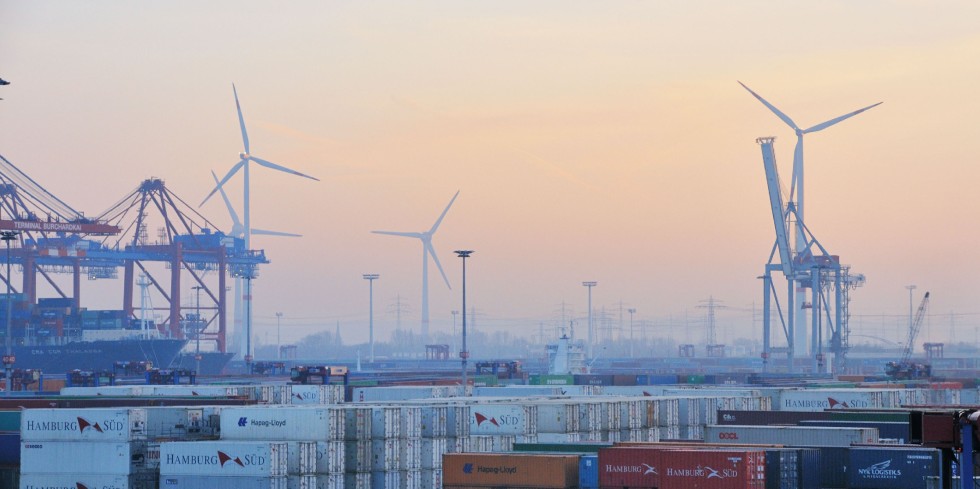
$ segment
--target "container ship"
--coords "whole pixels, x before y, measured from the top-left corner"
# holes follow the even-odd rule
[[[111,370],[116,362],[150,362],[154,367],[165,368],[175,367],[181,351],[189,340],[169,338],[163,335],[151,321],[143,322],[130,318],[121,310],[90,310],[73,308],[71,298],[40,298],[36,304],[27,301],[23,294],[0,294],[0,320],[6,321],[9,306],[12,352],[15,357],[14,369],[37,369],[47,374],[59,374],[74,370]],[[0,336],[5,342],[6,326],[0,328]]]

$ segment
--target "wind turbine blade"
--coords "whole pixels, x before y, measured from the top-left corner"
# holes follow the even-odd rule
[[[199,205],[199,207],[204,205],[209,199],[216,192],[245,164],[246,160],[243,159],[233,166],[226,175],[217,185],[205,198]]]
[[[319,181],[319,179],[290,169],[270,162],[254,156],[248,156],[251,160],[262,166],[284,172],[303,177],[317,181]]]
[[[450,208],[458,196],[460,192],[458,190],[442,213],[429,231],[430,235],[434,233],[437,229]]]
[[[402,232],[380,231],[371,231],[372,233],[377,234],[389,235],[407,237],[418,238],[420,239],[424,237],[421,233],[407,232]]]
[[[447,286],[447,288],[451,289],[451,286],[438,258],[438,256],[435,251],[434,248],[429,240],[425,240],[425,245],[433,259],[445,282]]]
[[[225,203],[233,224],[233,229],[241,225],[239,218],[230,201],[223,189],[223,187],[218,187],[221,195]],[[211,172],[216,185],[220,185],[219,179],[213,170]]]
[[[302,235],[293,233],[282,232],[265,230],[255,229],[253,228],[251,232],[252,235],[265,235],[272,236],[295,237],[302,237]]]
[[[825,122],[818,124],[803,131],[805,133],[816,132],[836,124],[842,121],[882,104],[884,102],[878,102],[878,103],[871,105],[847,114]]]
[[[799,129],[793,120],[774,106],[750,89],[746,85],[739,81],[738,83],[741,85],[748,91],[756,98],[767,107],[789,126],[798,132]]]
[[[248,137],[244,121],[242,112],[237,94],[237,90],[233,82],[233,90],[235,99],[236,107],[241,129],[243,140],[244,146],[244,150],[245,154],[249,154],[250,150],[249,138]]]

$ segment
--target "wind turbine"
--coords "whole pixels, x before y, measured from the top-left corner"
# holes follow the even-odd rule
[[[448,279],[441,266],[440,262],[432,244],[432,238],[450,208],[458,196],[459,192],[458,190],[442,213],[428,231],[418,232],[371,231],[372,233],[405,237],[416,238],[421,240],[423,252],[422,283],[422,306],[421,333],[423,341],[427,341],[429,332],[428,282],[428,257],[431,255],[447,286],[451,289]]]
[[[240,336],[243,331],[243,316],[242,287],[242,277],[237,274],[234,278],[234,299],[233,304],[234,316],[233,343],[236,350],[240,348]],[[219,192],[225,204],[232,222],[232,227],[227,235],[240,238],[244,236],[245,228],[239,218],[226,193],[223,188],[219,188]],[[299,234],[253,229],[252,233],[258,235],[284,236],[287,237],[302,237]],[[220,181],[213,170],[211,173],[216,184]]]
[[[794,151],[793,168],[789,201],[795,204],[798,219],[796,225],[796,242],[795,251],[798,253],[802,252],[806,241],[803,227],[804,221],[804,172],[803,149],[803,135],[820,131],[877,106],[884,102],[879,102],[832,119],[802,130],[791,118],[739,81],[738,83],[770,110],[794,131],[797,136],[797,143]],[[802,325],[794,334],[798,336],[795,344],[800,353],[804,353],[807,348],[806,337],[802,330],[806,326],[804,303],[804,294],[796,294],[796,300],[795,309],[801,320],[797,324]]]
[[[250,240],[252,232],[250,218],[250,190],[249,167],[250,162],[272,169],[319,181],[319,179],[276,164],[250,154],[250,145],[244,120],[237,94],[237,89],[233,83],[233,90],[243,141],[244,152],[239,153],[240,161],[231,168],[224,178],[219,181],[216,186],[203,200],[199,206],[203,206],[215,193],[221,189],[226,182],[240,170],[243,169],[244,191],[244,221],[242,229],[246,249],[251,249]],[[252,313],[251,302],[252,298],[251,283],[252,275],[245,277],[246,281],[244,304],[247,334],[246,363],[250,365],[251,359],[251,337]]]

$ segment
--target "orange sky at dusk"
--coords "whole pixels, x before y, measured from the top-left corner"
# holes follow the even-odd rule
[[[284,341],[340,324],[346,341],[366,340],[367,286],[360,274],[379,273],[375,294],[380,336],[394,329],[394,317],[384,312],[399,295],[413,307],[404,324],[419,328],[421,248],[416,240],[370,234],[371,230],[424,231],[459,189],[460,195],[433,241],[454,290],[448,290],[430,263],[432,330],[447,332],[459,303],[460,264],[453,249],[476,250],[467,266],[469,302],[479,309],[482,327],[523,334],[553,320],[563,300],[581,316],[587,311],[583,280],[597,280],[593,304],[618,313],[619,301],[637,309],[637,319],[663,326],[671,319],[703,315],[698,302],[713,296],[731,308],[718,319],[727,340],[753,332],[751,308],[761,303],[760,275],[774,239],[757,136],[774,136],[784,185],[788,186],[795,134],[736,83],[741,80],[805,128],[881,100],[882,106],[806,138],[806,220],[822,243],[869,281],[852,295],[852,331],[891,335],[908,307],[908,283],[932,292],[930,337],[946,340],[950,313],[970,339],[980,318],[977,302],[977,160],[980,71],[980,6],[972,2],[838,1],[812,3],[747,1],[573,2],[89,2],[0,0],[0,77],[12,82],[0,91],[0,153],[75,208],[95,216],[150,176],[163,178],[171,190],[196,205],[214,187],[209,172],[226,173],[242,148],[230,84],[236,83],[254,154],[321,179],[315,182],[253,167],[252,226],[304,234],[302,239],[254,237],[272,260],[255,283],[255,325],[261,331],[275,327],[275,311],[282,311]],[[118,308],[120,292],[110,284],[85,284],[93,307]],[[226,211],[216,198],[200,210],[218,226],[231,227]],[[230,196],[240,206],[241,176],[229,182]]]

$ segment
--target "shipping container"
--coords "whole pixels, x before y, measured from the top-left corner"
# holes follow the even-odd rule
[[[861,444],[878,443],[878,431],[874,428],[835,428],[792,426],[752,426],[730,425],[708,425],[705,429],[705,442],[720,444],[777,444],[800,447],[805,446],[849,446],[853,444]]]
[[[603,488],[631,488],[642,489],[665,488],[723,489],[763,489],[765,485],[765,452],[757,450],[707,448],[698,450],[676,447],[652,446],[607,447],[599,451],[599,486]]]
[[[160,445],[160,475],[215,476],[247,476],[278,477],[287,475],[287,448],[285,442],[254,441],[196,441],[192,442],[165,442]]]
[[[457,486],[470,487],[511,487],[534,488],[573,488],[579,485],[579,455],[485,454],[462,453],[464,454],[445,454],[443,460],[443,483],[446,488]]]
[[[21,441],[21,473],[75,474],[96,473],[108,475],[131,475],[146,470],[146,448],[146,441],[123,442],[56,441]]]
[[[158,476],[154,473],[135,475],[69,474],[32,474],[26,473],[20,476],[20,489],[53,489],[57,488],[74,489],[84,488],[93,489],[157,489],[158,483]],[[14,487],[4,485],[0,481],[0,487]]]
[[[574,385],[574,377],[571,375],[555,375],[533,374],[529,376],[529,385],[541,385],[545,386],[554,385]]]
[[[0,466],[20,465],[20,453],[21,439],[19,431],[0,432]]]
[[[779,397],[778,410],[787,411],[822,411],[826,409],[873,409],[899,406],[898,398],[899,394],[897,390],[843,389],[807,389],[805,390],[782,390]]]
[[[799,473],[799,480],[798,487],[801,489],[819,489],[821,486],[822,456],[823,450],[816,448],[803,448],[798,449]],[[831,451],[836,449],[827,449]]]
[[[909,423],[891,422],[849,421],[801,421],[800,426],[842,427],[844,428],[863,427],[874,428],[878,429],[879,435],[879,439],[893,440],[900,444],[908,444],[921,442],[921,440],[912,440]]]
[[[579,487],[582,489],[599,489],[599,477],[598,454],[592,455],[584,455],[580,457],[579,470]]]
[[[474,435],[519,435],[536,433],[535,429],[537,413],[533,404],[498,404],[486,404],[472,405],[469,424],[469,434]]]
[[[268,406],[266,407],[240,408],[227,407],[223,410],[220,417],[221,439],[231,440],[309,441],[339,441],[344,439],[344,430],[346,421],[345,408],[341,407],[289,406]]]
[[[161,475],[159,481],[159,489],[288,489],[287,477],[241,477],[213,476],[183,475]]]
[[[128,409],[28,409],[23,412],[21,422],[21,436],[23,441],[89,441],[118,442],[134,440],[145,440],[147,436],[146,411],[138,407]]]
[[[771,425],[796,425],[805,420],[831,420],[833,414],[839,414],[825,411],[810,412],[806,411],[790,411],[736,410],[717,410],[716,425],[754,425],[758,426]]]
[[[941,473],[940,452],[936,449],[904,447],[900,448],[870,447],[854,447],[849,450],[849,460],[847,474],[848,487],[852,489],[912,489],[924,487],[929,477],[939,477]]]

